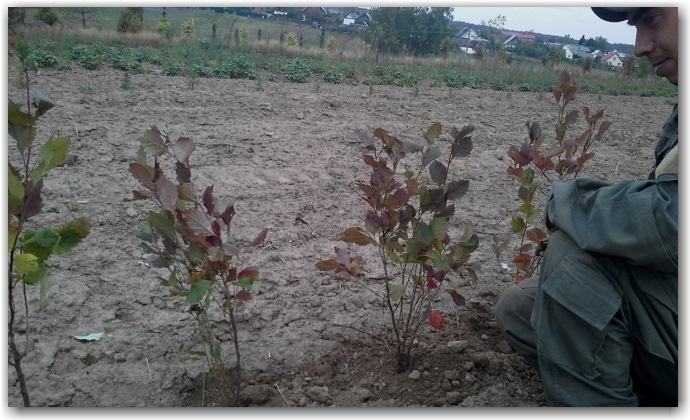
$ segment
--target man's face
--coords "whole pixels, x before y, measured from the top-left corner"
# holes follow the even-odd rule
[[[628,24],[636,27],[637,32],[634,53],[638,57],[646,56],[648,60],[654,67],[655,74],[665,78],[674,85],[678,85],[678,10],[675,6],[667,8],[644,8],[628,13]]]

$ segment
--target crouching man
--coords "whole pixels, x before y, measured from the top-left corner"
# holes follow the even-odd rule
[[[507,341],[541,375],[548,406],[678,406],[678,114],[676,105],[661,132],[655,150],[656,163],[647,180],[621,182],[613,185],[593,179],[581,178],[554,184],[546,206],[546,225],[552,232],[538,277],[528,279],[504,291],[495,303],[496,318]],[[678,86],[678,8],[602,8],[594,7],[593,11],[599,18],[611,22],[626,22],[636,28],[635,55],[649,59],[656,74]]]

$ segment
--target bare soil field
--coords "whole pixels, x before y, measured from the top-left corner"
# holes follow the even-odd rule
[[[154,124],[175,138],[190,137],[197,145],[191,157],[193,180],[199,188],[214,184],[214,194],[233,198],[237,212],[233,228],[238,241],[251,241],[263,227],[271,228],[265,242],[246,257],[261,270],[261,292],[243,308],[239,325],[246,386],[242,394],[244,405],[271,407],[358,407],[443,406],[488,407],[543,406],[545,402],[539,377],[503,340],[493,317],[493,301],[513,280],[500,263],[510,265],[517,237],[501,262],[491,250],[492,237],[509,236],[510,220],[519,205],[516,181],[506,173],[508,147],[527,139],[526,121],[537,121],[550,133],[556,118],[556,103],[550,94],[487,91],[424,85],[418,89],[378,86],[275,82],[243,80],[199,79],[191,90],[185,77],[162,77],[159,67],[131,77],[131,89],[122,89],[123,73],[114,69],[88,70],[76,67],[68,71],[42,70],[32,78],[35,86],[59,103],[39,121],[39,139],[47,139],[53,132],[73,138],[68,163],[50,172],[43,189],[46,212],[34,218],[32,228],[50,227],[86,216],[92,224],[91,234],[73,252],[49,260],[50,287],[47,307],[38,309],[38,288],[29,288],[29,350],[23,362],[33,406],[106,407],[178,407],[222,405],[203,360],[194,355],[201,349],[199,333],[183,299],[170,296],[134,233],[147,228],[146,217],[153,205],[132,199],[132,191],[140,187],[127,169],[139,146],[138,138]],[[463,222],[471,223],[481,242],[471,259],[481,265],[477,282],[465,282],[460,290],[467,304],[457,308],[446,295],[434,305],[448,321],[441,331],[424,325],[417,339],[412,370],[397,374],[388,313],[382,302],[359,282],[340,282],[317,270],[314,263],[333,256],[334,246],[346,246],[338,238],[346,228],[362,224],[366,208],[354,183],[369,178],[355,130],[373,131],[378,126],[402,139],[423,142],[422,131],[438,120],[447,129],[474,124],[472,157],[459,161],[456,175],[470,179],[469,193],[456,203],[455,230]],[[674,99],[579,95],[576,107],[604,108],[612,125],[583,174],[611,181],[645,178],[652,167],[655,139],[673,105]],[[8,406],[22,406],[16,373],[8,368]],[[10,82],[9,98],[24,104],[23,92]],[[100,341],[79,341],[73,336],[103,332]],[[232,343],[228,341],[225,353],[232,364]],[[9,158],[16,150],[10,141]]]

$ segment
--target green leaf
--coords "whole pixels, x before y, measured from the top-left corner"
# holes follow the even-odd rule
[[[34,241],[33,238],[37,232],[35,231],[26,231],[21,239],[22,251],[26,253],[29,253],[35,256],[39,262],[46,261],[53,252],[53,245],[46,247],[41,245],[40,241]]]
[[[440,241],[446,237],[448,233],[448,219],[444,218],[436,218],[431,221],[431,226],[434,236],[434,238]]]
[[[31,171],[31,176],[34,181],[41,179],[44,173],[62,164],[65,160],[70,146],[70,137],[62,137],[49,140],[40,149],[41,163]]]
[[[44,262],[38,262],[38,270],[27,274],[24,276],[23,281],[26,284],[32,285],[40,282],[46,278],[46,267]],[[41,306],[45,306],[44,300],[45,300],[43,287],[42,289],[40,298]]]
[[[147,232],[141,231],[137,231],[135,234],[135,236],[143,241],[148,242],[152,242],[153,238],[151,234]]]
[[[8,227],[8,250],[11,250],[13,246],[15,241],[19,234],[19,229],[17,225],[10,223]]]
[[[22,253],[15,256],[14,261],[14,266],[18,275],[22,276],[29,273],[35,272],[39,270],[38,262],[38,258],[34,255],[29,253]]]
[[[169,237],[174,237],[175,229],[174,222],[174,218],[171,212],[162,209],[161,213],[151,212],[148,216],[148,221],[152,228],[157,231]]]
[[[437,122],[435,122],[430,126],[424,134],[424,138],[430,146],[436,138],[437,139],[441,133],[442,129],[442,127],[441,123]]]
[[[422,167],[426,167],[428,165],[436,159],[441,156],[441,152],[439,148],[437,147],[429,147],[423,155],[422,163],[421,165]]]
[[[51,249],[60,242],[60,237],[57,233],[52,230],[47,229],[43,229],[35,232],[31,235],[25,235],[22,242],[22,246],[25,246],[30,243],[34,243],[42,247]]]
[[[169,277],[167,281],[167,285],[170,287],[176,288],[178,285],[178,280],[176,275],[175,272],[172,272]]]
[[[526,227],[525,220],[521,217],[513,217],[511,221],[511,230],[516,233],[522,232]]]
[[[186,302],[192,304],[198,303],[202,300],[206,293],[208,289],[212,286],[213,282],[212,280],[199,280],[193,284],[186,298]]]
[[[449,264],[444,261],[441,254],[437,250],[433,250],[426,253],[426,257],[430,260],[435,268],[442,271],[453,271]]]
[[[53,247],[53,251],[56,255],[63,254],[71,250],[85,238],[90,234],[90,222],[84,218],[79,218],[54,231],[61,237],[59,243]]]
[[[16,172],[10,165],[8,169],[8,188],[9,192],[8,201],[8,214],[14,214],[19,206],[21,206],[24,197],[25,191],[24,187]]]
[[[8,111],[8,131],[11,137],[17,141],[17,146],[23,157],[25,151],[32,143],[35,137],[36,130],[31,128],[33,117],[29,114],[23,111],[11,100],[9,100]]]
[[[99,341],[105,333],[90,333],[92,334],[84,335],[74,335],[73,337],[78,340],[83,341]]]
[[[428,225],[422,225],[417,228],[414,234],[414,238],[415,238],[424,246],[431,244],[435,238],[434,231],[432,227]]]
[[[252,279],[248,277],[243,277],[245,278],[241,278],[235,282],[235,285],[242,288],[247,289],[251,289],[253,284]]]
[[[402,285],[395,285],[390,289],[389,294],[389,298],[394,301],[400,300],[403,296],[405,292],[405,287]]]

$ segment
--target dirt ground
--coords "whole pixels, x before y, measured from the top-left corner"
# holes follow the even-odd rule
[[[424,85],[418,89],[378,86],[275,82],[242,80],[200,79],[191,90],[186,78],[161,76],[159,67],[131,77],[131,89],[122,89],[123,73],[112,69],[89,71],[76,66],[70,71],[41,70],[33,84],[59,103],[40,120],[39,139],[55,133],[72,137],[72,149],[67,164],[50,172],[43,190],[47,212],[36,217],[34,227],[52,227],[83,215],[92,222],[91,234],[71,253],[49,260],[50,289],[47,307],[38,310],[38,288],[30,288],[29,352],[23,361],[33,406],[110,407],[164,407],[222,405],[210,381],[205,362],[194,355],[201,347],[195,323],[182,299],[169,296],[134,233],[145,228],[149,203],[132,200],[132,190],[140,187],[127,170],[144,131],[154,124],[174,137],[190,136],[197,146],[191,158],[193,179],[199,188],[213,184],[215,194],[233,198],[238,212],[233,225],[238,241],[250,241],[264,227],[271,228],[265,243],[246,258],[261,269],[261,293],[242,310],[240,325],[245,384],[243,399],[246,405],[280,407],[327,406],[352,407],[431,406],[495,407],[544,406],[540,377],[516,355],[502,338],[492,315],[494,300],[512,281],[491,250],[492,236],[506,236],[518,202],[515,182],[506,172],[508,147],[526,139],[525,121],[537,121],[550,132],[556,117],[556,104],[550,94],[487,91]],[[448,319],[442,331],[425,326],[419,334],[412,371],[396,373],[389,318],[383,304],[359,282],[337,282],[315,268],[316,261],[331,257],[344,228],[361,224],[367,207],[358,195],[355,181],[368,179],[355,130],[373,131],[378,126],[403,139],[423,142],[422,131],[437,120],[446,128],[475,124],[473,156],[458,163],[457,174],[470,180],[469,193],[458,202],[454,230],[463,222],[471,223],[482,241],[472,260],[481,264],[477,283],[465,282],[460,290],[468,303],[457,309],[445,294],[434,306]],[[646,177],[652,166],[654,140],[674,103],[673,99],[579,95],[577,107],[604,108],[613,124],[585,173],[609,181]],[[8,406],[22,406],[14,368],[8,370]],[[79,341],[73,336],[104,332],[100,341]],[[10,82],[9,97],[23,104],[22,92]],[[229,339],[225,353],[233,361]]]

